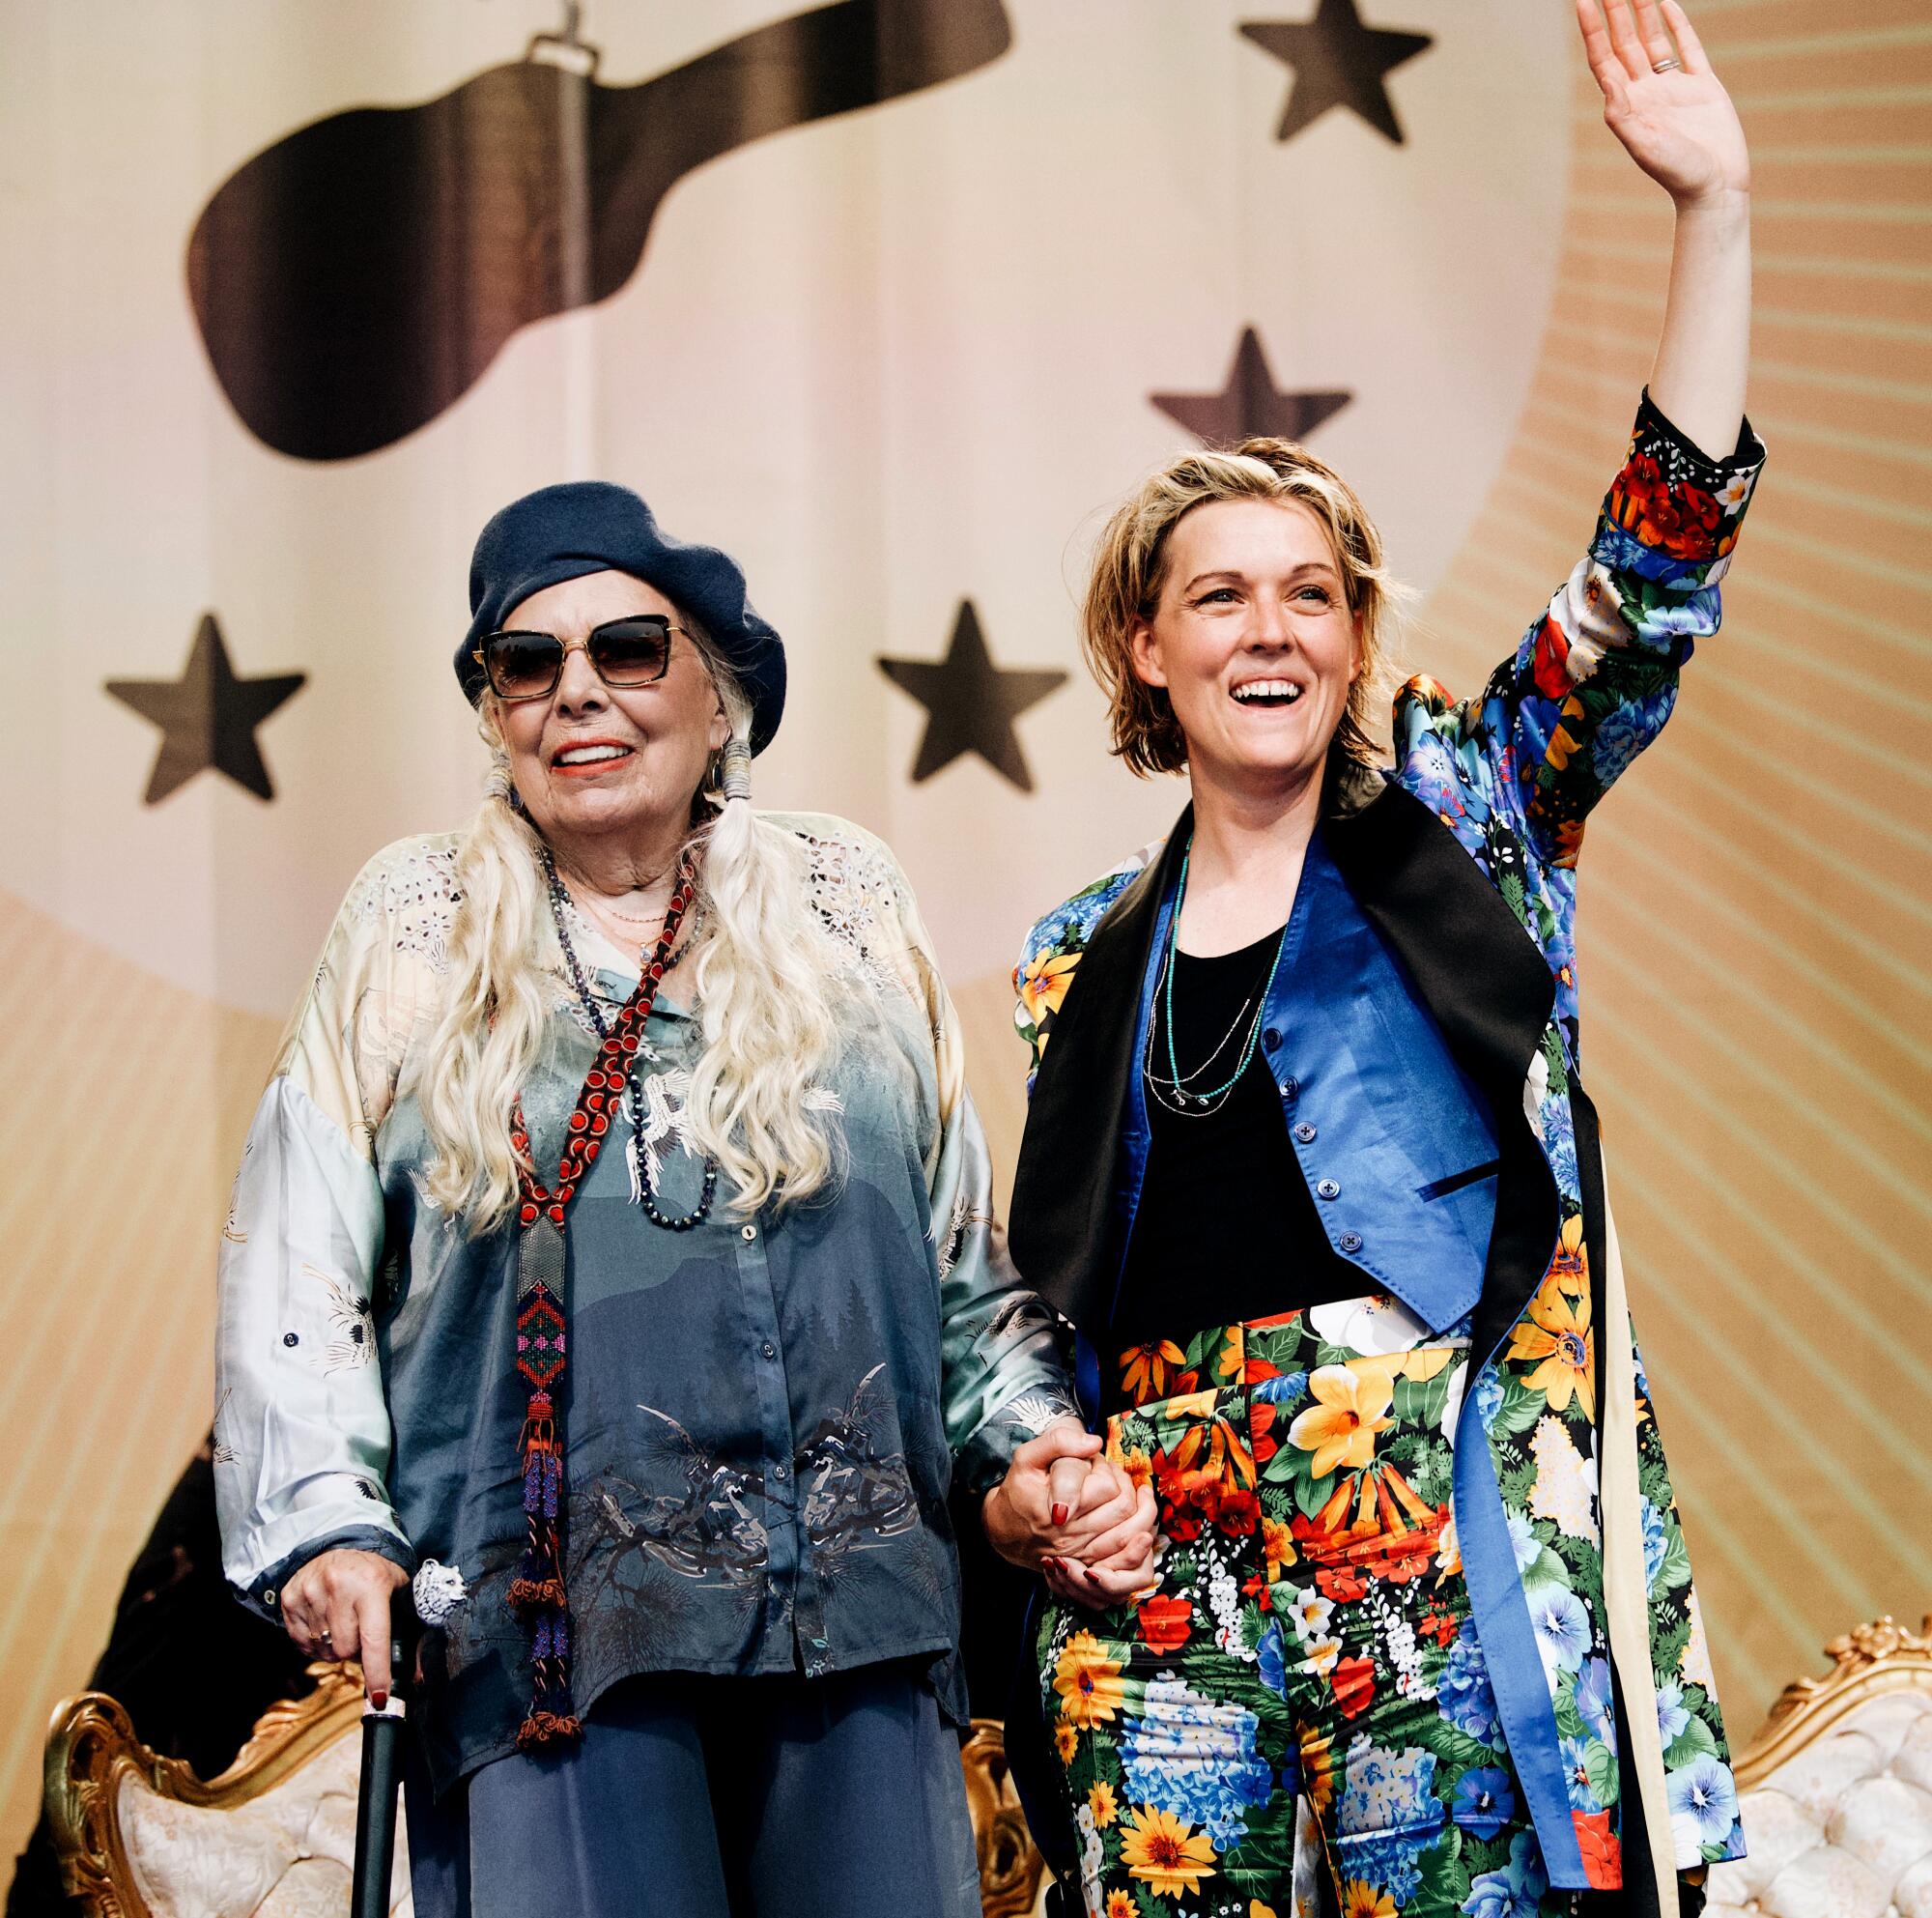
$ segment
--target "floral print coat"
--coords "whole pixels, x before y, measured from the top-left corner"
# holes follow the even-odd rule
[[[1577,865],[1590,810],[1667,721],[1695,641],[1718,631],[1721,580],[1764,455],[1747,426],[1730,459],[1714,463],[1678,434],[1646,397],[1586,556],[1477,698],[1458,703],[1432,678],[1412,678],[1394,703],[1395,766],[1378,780],[1336,779],[1324,834],[1352,890],[1403,957],[1452,1046],[1489,1092],[1504,1135],[1496,1233],[1470,1333],[1466,1389],[1441,1411],[1454,1460],[1434,1460],[1431,1500],[1446,1507],[1439,1549],[1465,1570],[1491,1685],[1475,1695],[1454,1641],[1425,1646],[1413,1679],[1435,1691],[1443,1741],[1507,1742],[1553,1887],[1612,1889],[1626,1882],[1619,1844],[1630,1791],[1640,1791],[1651,1873],[1690,1870],[1743,1853],[1734,1785],[1687,1551],[1646,1378],[1631,1334],[1592,1107],[1580,1076],[1575,931]],[[1136,1043],[1131,1007],[1158,946],[1151,930],[1174,892],[1180,831],[1101,877],[1034,926],[1015,975],[1018,1029],[1033,1052],[1033,1103],[1013,1203],[1012,1244],[1027,1279],[1099,1346],[1133,1196],[1092,1115],[1121,1111]],[[1316,1523],[1336,1487],[1311,1473],[1261,1475],[1263,1513],[1285,1530]],[[1613,1660],[1626,1717],[1619,1728],[1609,1663]]]

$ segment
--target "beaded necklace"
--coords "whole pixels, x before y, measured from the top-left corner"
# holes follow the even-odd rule
[[[716,1192],[718,1165],[708,1153],[704,1156],[702,1187],[697,1204],[687,1214],[672,1216],[660,1211],[652,1185],[649,1155],[643,1135],[645,1102],[636,1055],[632,1056],[627,1073],[624,1096],[631,1102],[632,1132],[627,1148],[633,1195],[651,1222],[664,1229],[677,1232],[692,1229],[709,1214]],[[567,896],[547,844],[542,850],[556,935],[574,986],[588,1021],[602,1039],[609,1033],[600,999],[592,992],[567,928]],[[665,971],[672,970],[684,956],[682,948],[664,961]]]
[[[516,1737],[520,1750],[542,1750],[574,1740],[582,1730],[570,1694],[570,1620],[564,1575],[563,1527],[565,1510],[562,1434],[553,1393],[566,1372],[565,1225],[569,1205],[599,1152],[629,1077],[680,925],[696,890],[696,871],[686,856],[657,944],[634,989],[608,1029],[596,1018],[602,1041],[570,1116],[554,1182],[548,1188],[539,1183],[529,1156],[529,1131],[519,1093],[511,1112],[511,1140],[518,1157],[519,1213],[516,1374],[530,1390],[519,1442],[526,1532],[525,1557],[506,1597],[528,1634],[533,1667],[531,1706]],[[546,847],[545,868],[555,877]],[[582,974],[565,941],[572,967]]]
[[[1286,942],[1286,926],[1277,938],[1272,962],[1254,1006],[1240,1055],[1230,1077],[1207,1092],[1193,1090],[1193,1086],[1218,1060],[1248,1009],[1245,1001],[1229,1031],[1202,1065],[1183,1076],[1179,1071],[1176,1049],[1173,1006],[1173,985],[1178,950],[1178,933],[1191,856],[1191,843],[1183,854],[1158,997],[1162,1009],[1169,1074],[1164,1079],[1153,1070],[1154,1023],[1151,1019],[1141,1068],[1146,1085],[1161,1107],[1179,1116],[1192,1118],[1210,1116],[1225,1104],[1252,1062],[1264,1013],[1278,971]]]

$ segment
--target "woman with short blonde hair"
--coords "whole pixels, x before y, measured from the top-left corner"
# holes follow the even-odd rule
[[[1352,493],[1313,456],[1278,441],[1176,458],[1133,493],[1101,538],[1085,610],[1088,657],[1112,701],[1113,749],[1138,772],[1185,770],[1192,797],[1172,834],[1041,919],[1016,976],[1036,1070],[1011,1214],[1014,1249],[1031,1285],[1079,1331],[1086,1408],[1119,1468],[1155,1487],[1162,1542],[1155,1583],[1096,1618],[1056,1600],[1039,1611],[1026,1703],[1051,1722],[1052,1743],[1009,1732],[1041,1845],[1090,1918],[1315,1909],[1318,1892],[1349,1918],[1555,1918],[1694,1909],[1706,1867],[1743,1852],[1738,1804],[1669,1475],[1629,1319],[1593,1110],[1579,1073],[1575,873],[1587,815],[1668,718],[1693,644],[1718,631],[1719,592],[1764,452],[1743,418],[1749,312],[1748,168],[1741,128],[1682,11],[1669,0],[1577,0],[1610,128],[1678,207],[1671,291],[1650,386],[1585,557],[1479,692],[1462,702],[1418,677],[1395,699],[1392,766],[1370,746],[1390,592],[1379,538]]]
[[[1087,664],[1110,701],[1111,748],[1135,773],[1179,772],[1186,764],[1186,742],[1163,690],[1146,681],[1134,666],[1134,632],[1151,617],[1165,583],[1170,533],[1192,509],[1220,500],[1296,502],[1311,514],[1326,533],[1347,609],[1357,623],[1361,669],[1352,683],[1334,744],[1346,759],[1374,768],[1383,761],[1373,732],[1395,684],[1388,658],[1401,589],[1386,569],[1381,535],[1350,485],[1307,448],[1281,439],[1254,437],[1226,451],[1211,448],[1184,455],[1152,473],[1110,517],[1096,544],[1082,610],[1081,642]]]

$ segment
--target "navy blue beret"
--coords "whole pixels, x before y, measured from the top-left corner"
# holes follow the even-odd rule
[[[648,584],[697,623],[736,673],[753,704],[752,751],[758,754],[776,733],[782,713],[786,682],[784,652],[779,634],[748,604],[745,577],[734,559],[718,548],[676,540],[662,531],[645,501],[627,488],[600,480],[554,484],[527,494],[500,510],[489,521],[476,541],[469,577],[470,628],[455,656],[456,674],[472,705],[479,702],[487,681],[472,653],[517,606],[540,589],[607,568],[626,573]]]

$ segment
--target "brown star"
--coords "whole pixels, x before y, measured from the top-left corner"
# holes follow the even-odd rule
[[[1387,92],[1385,75],[1434,43],[1430,35],[1365,26],[1352,0],[1321,0],[1315,18],[1305,22],[1243,22],[1239,33],[1293,68],[1294,78],[1276,133],[1277,141],[1288,141],[1334,106],[1349,108],[1398,145],[1406,139]]]
[[[1345,390],[1290,390],[1276,387],[1256,329],[1249,326],[1241,335],[1226,386],[1219,392],[1203,394],[1154,393],[1151,403],[1209,445],[1228,445],[1258,435],[1300,441],[1351,401],[1352,394]]]
[[[928,719],[912,773],[913,783],[922,783],[966,753],[974,752],[1024,792],[1034,786],[1013,725],[1027,709],[1058,688],[1068,675],[1060,670],[1004,670],[993,665],[972,601],[961,601],[946,658],[938,663],[881,658],[877,662],[888,677],[926,707]]]
[[[274,798],[273,787],[254,736],[255,729],[304,685],[306,675],[298,673],[242,679],[235,674],[214,614],[204,614],[182,676],[174,680],[115,679],[104,682],[104,691],[160,729],[163,736],[145,795],[145,804],[156,805],[205,769],[218,771],[266,801]]]

